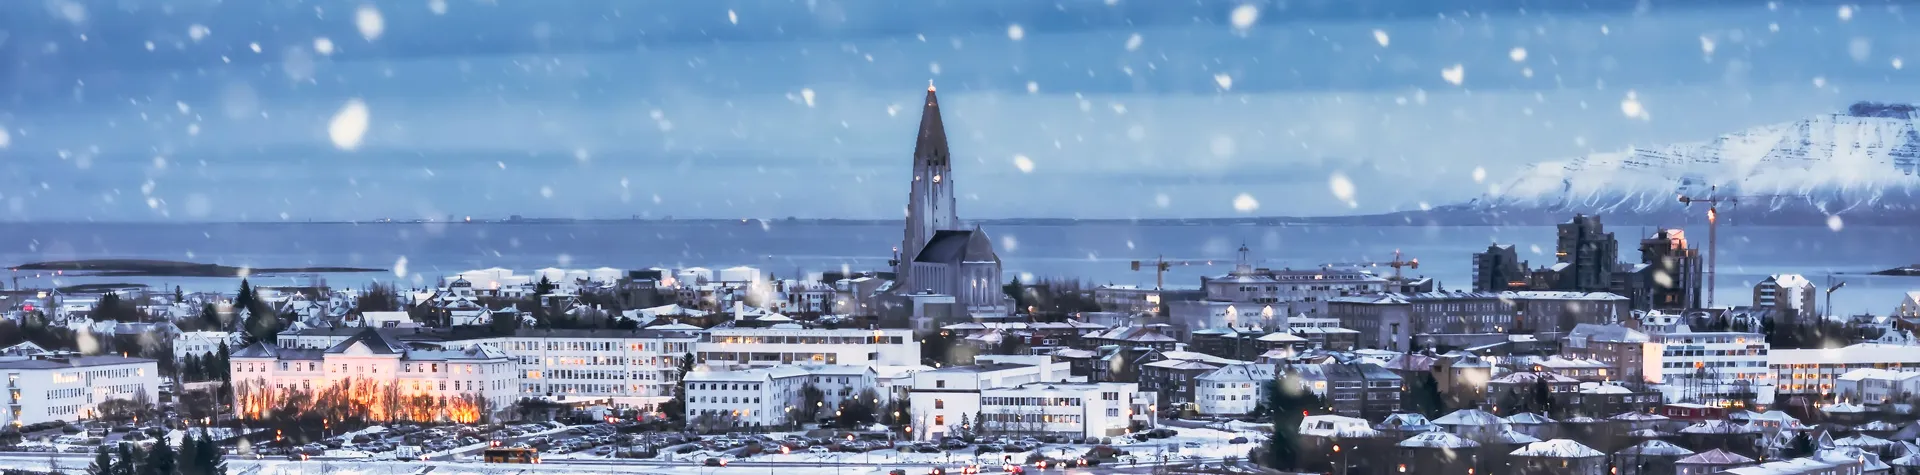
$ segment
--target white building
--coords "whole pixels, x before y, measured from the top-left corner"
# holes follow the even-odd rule
[[[184,360],[188,355],[204,357],[218,352],[218,349],[222,343],[229,343],[229,352],[238,349],[233,346],[233,334],[228,332],[206,331],[194,331],[192,332],[182,332],[176,335],[173,342],[174,357],[176,361]]]
[[[1820,289],[1803,276],[1798,274],[1781,274],[1771,276],[1755,285],[1752,304],[1756,307],[1773,307],[1790,322],[1808,322],[1819,314],[1816,305],[1816,295]]]
[[[1152,399],[1138,397],[1137,385],[1133,383],[1033,382],[1010,387],[983,390],[979,396],[981,407],[976,417],[982,421],[973,423],[989,433],[1022,435],[1027,434],[1072,435],[1078,437],[1112,437],[1126,434],[1135,415],[1144,413],[1144,407],[1136,407],[1136,403]],[[936,431],[949,428],[957,422],[936,415],[931,427]]]
[[[1837,378],[1834,393],[1839,394],[1839,401],[1860,404],[1905,403],[1909,397],[1920,394],[1920,369],[1900,371],[1872,368],[1863,368],[1850,371]]]
[[[0,358],[0,377],[4,377],[7,385],[7,404],[5,410],[0,412],[0,424],[23,425],[60,420],[71,422],[99,416],[97,409],[100,403],[115,399],[137,401],[145,397],[148,403],[156,402],[160,381],[155,360],[114,356],[41,356]]]
[[[770,366],[784,364],[809,364],[881,366],[910,366],[920,364],[920,345],[909,329],[880,329],[876,330],[844,329],[715,328],[705,333],[693,347],[698,361],[703,364],[735,364],[757,366]]]
[[[1316,317],[1326,315],[1327,301],[1333,298],[1381,293],[1387,290],[1388,280],[1358,269],[1331,267],[1305,270],[1256,268],[1249,262],[1248,249],[1243,246],[1235,269],[1227,275],[1202,279],[1205,296],[1203,300],[1167,302],[1168,311],[1173,322],[1194,329],[1258,326],[1262,328],[1285,328],[1288,316],[1301,315]]]
[[[1775,380],[1769,367],[1770,347],[1762,334],[1741,332],[1694,332],[1684,330],[1653,336],[1663,346],[1658,362],[1661,373],[1662,389],[1667,401],[1687,401],[1714,405],[1744,401],[1749,393],[1761,404],[1770,404],[1775,390]]]
[[[1780,349],[1771,351],[1768,360],[1769,369],[1777,383],[1777,391],[1782,394],[1835,394],[1838,377],[1856,369],[1875,368],[1898,371],[1920,369],[1920,347],[1863,343],[1835,349]]]
[[[1266,382],[1275,380],[1274,365],[1246,363],[1224,366],[1196,378],[1195,396],[1200,414],[1210,416],[1248,415],[1265,398]]]
[[[606,398],[615,407],[631,407],[650,410],[671,398],[681,358],[691,355],[698,336],[695,331],[649,329],[629,330],[554,330],[520,329],[513,336],[437,342],[433,344],[449,347],[479,345],[505,352],[514,362],[515,388],[528,397]],[[313,329],[299,332],[285,332],[278,337],[283,349],[328,349],[357,334],[357,330]],[[401,329],[388,331],[400,340],[433,334]]]
[[[690,425],[722,424],[733,427],[783,426],[804,421],[797,408],[804,404],[803,389],[809,378],[809,372],[795,366],[776,366],[772,367],[737,370],[697,370],[686,375],[686,417]]]
[[[512,360],[499,349],[475,344],[445,349],[412,349],[373,329],[365,329],[326,350],[287,349],[259,342],[230,355],[230,369],[235,389],[235,414],[246,419],[260,416],[290,391],[318,392],[339,384],[368,385],[378,388],[396,388],[400,398],[428,397],[448,400],[448,405],[383,404],[381,398],[389,397],[385,389],[371,391],[365,409],[374,420],[456,421],[469,422],[494,417],[520,397]],[[385,413],[400,408],[419,412],[403,414]]]
[[[395,328],[416,326],[408,312],[402,311],[369,311],[361,313],[361,317],[358,321],[358,326],[377,328]]]
[[[950,367],[914,373],[910,397],[912,435],[919,440],[929,440],[950,434],[957,430],[964,414],[969,420],[980,417],[982,392],[989,389],[1011,387],[1034,382],[1066,382],[1071,379],[1068,364],[1055,362],[1048,356],[1015,356],[997,355],[977,357],[975,365]]]

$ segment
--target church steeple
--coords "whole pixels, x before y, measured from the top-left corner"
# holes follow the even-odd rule
[[[908,204],[906,208],[906,228],[900,256],[895,271],[903,277],[910,264],[936,231],[964,229],[957,216],[948,142],[940,112],[935,88],[930,80],[926,95],[913,153],[912,179]]]

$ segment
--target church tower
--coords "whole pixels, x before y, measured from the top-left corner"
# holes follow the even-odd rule
[[[894,265],[897,278],[905,278],[910,271],[911,264],[937,231],[964,229],[957,216],[948,142],[944,129],[934,86],[929,82],[913,155],[912,179],[906,212],[905,235]]]

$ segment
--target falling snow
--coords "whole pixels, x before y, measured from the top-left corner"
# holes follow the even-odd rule
[[[188,27],[188,36],[193,42],[198,42],[209,36],[211,32],[209,28],[203,25],[198,24],[194,24]]]
[[[448,5],[446,0],[428,0],[428,9],[435,15],[444,15],[448,10]]]
[[[334,43],[329,39],[325,37],[320,37],[313,40],[313,48],[315,52],[321,55],[326,56],[333,54],[334,50]]]
[[[1354,197],[1356,191],[1354,183],[1343,173],[1335,172],[1329,178],[1329,189],[1333,196],[1341,201],[1348,203],[1350,208],[1356,205]]]
[[[1896,70],[1903,69],[1903,61],[1900,57],[1895,57],[1890,60],[1890,66]]]
[[[1039,84],[1034,81],[1029,81],[1026,86],[1026,90],[1031,94],[1038,93],[1039,89]]]
[[[1378,45],[1382,47],[1387,47],[1390,43],[1390,39],[1387,31],[1376,29],[1372,31],[1373,37]]]
[[[1125,44],[1126,51],[1137,51],[1143,44],[1144,40],[1141,34],[1137,33],[1133,33],[1128,38]]]
[[[1707,36],[1703,35],[1699,37],[1700,48],[1705,55],[1712,55],[1716,49],[1716,43],[1714,39]]]
[[[1460,64],[1456,64],[1441,71],[1442,78],[1449,83],[1457,86],[1462,84],[1464,80],[1464,66]]]
[[[1254,197],[1247,193],[1241,193],[1232,200],[1232,205],[1235,210],[1242,213],[1250,213],[1258,210],[1260,204]]]
[[[737,12],[730,8],[727,12],[728,19],[731,24],[737,25],[739,21]]]
[[[335,114],[329,123],[328,130],[329,137],[336,148],[351,151],[359,147],[369,126],[369,111],[364,102],[357,98],[349,101]]]
[[[10,147],[11,143],[11,134],[4,126],[0,126],[0,149],[4,149]]]
[[[383,15],[373,5],[363,5],[356,10],[355,17],[355,24],[359,32],[366,40],[371,41],[378,39],[384,32],[385,25]]]
[[[1024,39],[1025,31],[1021,25],[1017,24],[1012,24],[1007,29],[1007,35],[1009,39],[1016,41]]]
[[[1509,52],[1508,57],[1514,62],[1522,62],[1526,61],[1528,54],[1527,50],[1522,47],[1514,47]]]
[[[1853,18],[1855,11],[1855,7],[1851,5],[1843,5],[1838,8],[1837,15],[1839,20],[1843,22],[1851,20]]]
[[[1030,173],[1033,171],[1034,165],[1033,161],[1025,155],[1015,155],[1013,158],[1013,162],[1016,168],[1023,173]]]
[[[1849,56],[1856,62],[1863,63],[1871,59],[1872,47],[1871,41],[1866,38],[1856,37],[1849,42],[1848,51]]]
[[[1483,183],[1487,175],[1485,168],[1483,167],[1476,166],[1472,172],[1472,178],[1475,183]]]
[[[396,277],[405,279],[408,275],[408,259],[404,256],[400,256],[393,265],[393,271]]]
[[[1831,215],[1827,217],[1826,222],[1827,227],[1832,231],[1837,232],[1842,230],[1844,226],[1842,218],[1837,215]]]
[[[1636,91],[1629,90],[1620,105],[1622,113],[1627,117],[1643,120],[1650,120],[1650,116],[1638,98]]]
[[[803,88],[801,91],[801,97],[804,103],[808,107],[814,107],[816,94],[811,88]]]
[[[1214,80],[1220,89],[1225,90],[1231,90],[1233,83],[1233,77],[1227,73],[1219,73],[1214,75]]]
[[[1233,9],[1230,15],[1230,21],[1233,28],[1244,31],[1249,29],[1256,24],[1260,15],[1259,8],[1252,4],[1243,4]]]

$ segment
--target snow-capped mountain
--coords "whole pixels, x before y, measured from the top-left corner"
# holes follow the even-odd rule
[[[1684,211],[1679,195],[1731,197],[1737,203],[1721,206],[1721,213],[1769,220],[1798,221],[1830,215],[1867,218],[1912,217],[1920,212],[1920,131],[1916,130],[1920,109],[1912,105],[1864,103],[1855,104],[1846,111],[1724,135],[1708,142],[1633,149],[1534,165],[1510,182],[1465,207],[1488,211],[1507,212],[1536,211],[1623,214],[1667,214]]]

